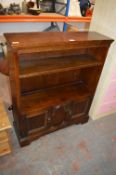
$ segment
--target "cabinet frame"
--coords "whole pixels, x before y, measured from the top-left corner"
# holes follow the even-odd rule
[[[107,37],[97,33],[93,32],[72,32],[68,33],[60,32],[47,33],[41,32],[34,32],[30,33],[25,33],[5,34],[8,46],[8,56],[10,68],[10,77],[12,101],[13,105],[14,123],[20,145],[23,146],[28,144],[32,141],[38,138],[43,135],[65,127],[73,124],[86,123],[89,118],[88,114],[90,107],[97,85],[106,57],[109,48],[113,40]]]

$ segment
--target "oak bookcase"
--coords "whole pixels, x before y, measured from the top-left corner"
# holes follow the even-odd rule
[[[10,68],[10,74],[11,90],[13,109],[14,120],[14,124],[19,141],[20,145],[23,146],[28,144],[35,139],[36,139],[43,135],[67,126],[73,124],[83,123],[87,122],[89,118],[88,113],[97,84],[102,70],[109,47],[113,40],[107,37],[97,33],[93,32],[47,32],[34,32],[32,33],[8,33],[3,35],[6,37],[8,48],[8,56]]]

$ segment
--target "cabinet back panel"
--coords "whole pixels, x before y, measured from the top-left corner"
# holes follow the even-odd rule
[[[46,51],[46,52],[44,51],[39,53],[39,52],[26,53],[20,54],[19,53],[20,62],[31,61],[31,62],[43,59],[50,58],[60,57],[65,56],[69,56],[70,54],[70,56],[79,54],[83,54],[87,53],[87,48],[82,49],[84,48],[82,48],[65,50],[65,48],[61,50],[56,51],[58,50]]]
[[[39,90],[44,88],[47,89],[45,88],[56,87],[54,86],[65,84],[71,82],[69,83],[76,81],[78,81],[79,80],[80,70],[74,70],[72,71],[64,72],[46,75],[38,76],[34,76],[32,79],[31,77],[20,79],[21,87],[21,92],[23,93],[27,93],[31,91],[34,91]]]

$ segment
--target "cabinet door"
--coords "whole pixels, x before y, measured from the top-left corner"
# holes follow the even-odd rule
[[[80,121],[80,122],[87,121],[86,119],[88,119],[88,113],[90,105],[90,99],[85,99],[81,101],[77,101],[75,100],[71,102],[65,104],[59,105],[56,106],[51,109],[51,113],[48,118],[48,126],[56,127],[65,126],[72,123]]]
[[[42,130],[48,127],[47,126],[48,112],[46,111],[44,111],[36,115],[31,116],[33,117],[28,117],[28,121],[27,119],[28,123],[28,129],[31,130],[35,129]]]
[[[90,100],[88,99],[81,101],[73,101],[70,105],[70,107],[68,111],[69,111],[68,114],[69,112],[70,120],[74,120],[77,119],[82,116],[83,117],[88,115],[89,105],[90,107],[89,103],[90,105]]]
[[[65,110],[65,105],[58,105],[52,108],[51,117],[51,125],[54,126],[59,126],[64,124],[65,122],[65,120],[67,116],[67,112]]]

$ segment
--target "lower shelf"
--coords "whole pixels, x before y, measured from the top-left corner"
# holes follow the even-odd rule
[[[89,97],[91,94],[88,90],[84,83],[82,82],[77,82],[79,83],[70,84],[54,88],[52,88],[44,90],[39,91],[35,93],[22,96],[22,102],[23,110],[26,114],[28,117],[32,117],[34,115],[38,114],[39,111],[42,111],[47,109],[55,105],[64,104],[62,103],[67,102],[75,99],[78,100],[80,100]]]

